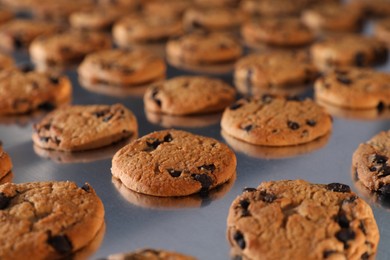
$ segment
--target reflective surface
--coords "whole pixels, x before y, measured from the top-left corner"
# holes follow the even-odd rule
[[[3,142],[5,151],[9,153],[13,161],[13,181],[17,183],[36,181],[61,180],[71,180],[81,185],[88,181],[94,188],[104,203],[106,214],[106,225],[103,242],[91,258],[95,259],[104,257],[110,254],[132,250],[143,247],[161,248],[178,251],[202,259],[212,259],[216,260],[229,259],[229,246],[226,239],[226,219],[229,207],[234,198],[246,187],[257,187],[261,181],[288,179],[304,179],[317,183],[339,182],[348,184],[372,206],[380,230],[381,236],[377,259],[390,259],[390,251],[388,247],[390,240],[390,211],[379,203],[359,191],[353,184],[351,176],[351,158],[354,151],[360,143],[369,139],[380,131],[390,129],[390,121],[385,118],[373,119],[367,120],[365,116],[341,117],[334,115],[334,127],[331,135],[315,143],[290,149],[262,148],[254,147],[222,135],[219,123],[219,115],[181,120],[176,120],[169,117],[150,116],[145,115],[142,98],[137,91],[111,96],[91,92],[80,86],[76,72],[73,70],[66,72],[71,78],[74,88],[73,104],[113,104],[119,102],[124,104],[134,112],[138,119],[140,136],[167,127],[173,127],[214,138],[230,145],[237,155],[238,163],[236,181],[228,184],[206,198],[196,196],[180,199],[166,199],[160,200],[153,197],[136,194],[126,189],[119,183],[112,179],[110,170],[113,151],[109,149],[85,155],[81,154],[65,155],[54,152],[41,151],[33,147],[31,139],[32,125],[41,115],[31,117],[9,118],[0,120],[0,138]],[[198,74],[169,67],[168,78],[181,74]],[[18,61],[28,62],[27,53],[17,54]],[[218,75],[228,82],[232,83],[231,74]],[[309,90],[305,95],[313,95]]]

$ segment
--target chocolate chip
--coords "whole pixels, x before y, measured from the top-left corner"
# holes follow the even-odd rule
[[[53,111],[51,110],[55,109],[55,105],[53,103],[49,102],[43,102],[45,103],[41,103],[38,107],[38,109],[46,111]]]
[[[387,196],[390,195],[390,184],[386,184],[379,188],[379,192],[382,194]]]
[[[250,204],[250,202],[246,199],[239,201],[239,205],[240,205],[242,211],[241,212],[241,216],[244,217],[249,216],[251,215],[248,209],[248,208]]]
[[[52,84],[57,85],[59,84],[59,78],[52,76],[51,77],[50,75],[49,80]]]
[[[164,139],[164,142],[169,142],[173,141],[173,139],[171,135],[172,134],[168,134],[164,137],[163,141]]]
[[[288,96],[287,95],[286,100],[291,101],[301,101],[300,97],[296,96]]]
[[[41,142],[43,142],[47,143],[50,139],[50,137],[47,137],[41,136],[40,139]]]
[[[352,82],[353,81],[346,76],[344,75],[337,75],[336,80],[337,78],[337,81],[345,85],[350,85]]]
[[[34,66],[31,64],[25,64],[21,66],[20,65],[20,69],[23,73],[27,73],[30,72],[34,70]]]
[[[272,203],[277,197],[275,195],[265,192],[267,191],[262,191],[260,194],[260,199],[265,202],[270,203]]]
[[[180,176],[182,172],[183,171],[179,171],[172,169],[167,169],[168,173],[173,177],[175,177],[175,178]]]
[[[254,188],[247,187],[243,189],[243,192],[256,192],[257,190],[258,189]]]
[[[211,177],[206,174],[192,174],[191,177],[195,180],[199,182],[200,182],[201,186],[202,186],[202,190],[208,190],[213,183],[213,181]]]
[[[349,186],[344,184],[338,183],[331,183],[327,185],[326,184],[326,189],[327,189],[334,192],[340,192],[344,193],[347,192],[351,192],[351,190]]]
[[[287,125],[290,129],[295,130],[299,129],[300,127],[301,126],[297,123],[292,121],[287,121]]]
[[[235,110],[243,106],[243,104],[241,103],[235,103],[228,108],[231,110]]]
[[[344,243],[345,243],[350,240],[353,240],[355,237],[355,233],[354,231],[349,229],[344,228],[342,229],[336,233],[336,238],[340,241]]]
[[[314,120],[312,120],[308,119],[307,121],[306,119],[306,124],[312,127],[316,126],[317,122]]]
[[[331,250],[327,250],[323,252],[323,258],[327,258],[333,254],[337,252],[338,251]]]
[[[197,166],[198,170],[204,171],[204,170],[213,172],[216,168],[214,164],[209,164],[211,165],[203,165],[198,167]]]
[[[359,53],[356,53],[355,58],[355,62],[356,66],[361,67],[363,67],[364,66],[366,62],[365,61],[365,54],[361,52],[357,52]]]
[[[98,118],[102,117],[108,113],[110,111],[106,110],[102,110],[104,111],[98,111],[93,113],[93,115],[97,117]]]
[[[8,207],[11,201],[11,198],[7,197],[3,192],[0,192],[0,210],[2,210]]]
[[[339,225],[342,228],[349,228],[350,223],[346,215],[345,214],[345,213],[340,212],[336,217],[335,215],[335,220]]]
[[[245,249],[246,245],[246,244],[243,234],[239,231],[238,231],[234,234],[233,238],[237,244],[241,249]]]
[[[196,29],[200,29],[203,28],[203,25],[199,22],[195,20],[191,23],[192,28]]]
[[[365,253],[361,255],[361,260],[368,260],[370,256],[367,251],[366,253],[365,251]]]
[[[253,125],[250,125],[246,126],[242,129],[245,130],[247,132],[251,131],[253,127]]]
[[[390,166],[386,166],[388,165],[384,166],[380,169],[380,173],[382,174],[378,175],[379,178],[382,178],[390,175]]]
[[[22,40],[21,37],[14,37],[13,42],[14,47],[17,49],[19,49],[23,47],[23,45],[24,45]]]
[[[378,112],[382,112],[385,108],[385,104],[383,102],[379,102],[376,108],[378,111]]]
[[[85,184],[80,188],[83,190],[87,192],[90,192],[91,190],[91,188],[89,184]]]
[[[378,164],[385,164],[388,159],[388,157],[382,155],[376,154],[375,153],[374,162],[376,162]]]
[[[53,236],[49,235],[47,242],[50,246],[51,246],[59,253],[64,255],[65,254],[71,253],[73,247],[70,240],[64,235]]]
[[[373,166],[368,169],[372,172],[375,172],[377,170],[375,166]]]
[[[146,140],[146,144],[150,149],[151,147],[154,151],[162,142],[157,139],[153,138],[149,138],[147,142]]]

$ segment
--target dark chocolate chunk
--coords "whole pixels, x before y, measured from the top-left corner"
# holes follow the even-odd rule
[[[199,170],[204,171],[204,170],[213,172],[216,168],[214,164],[209,164],[211,165],[204,165],[197,167]]]
[[[192,28],[196,29],[200,29],[204,27],[203,26],[199,21],[193,20],[191,24]]]
[[[89,184],[85,184],[80,188],[83,190],[87,192],[90,192],[91,191],[90,187],[91,188]]]
[[[351,192],[351,190],[349,186],[344,184],[338,183],[331,183],[327,185],[326,184],[326,189],[336,192],[340,192],[344,193],[347,192]]]
[[[383,102],[379,102],[376,108],[377,108],[378,112],[382,112],[385,108],[385,106]]]
[[[73,247],[70,240],[64,235],[53,236],[49,235],[47,242],[50,246],[51,246],[59,253],[64,255],[72,252]]]
[[[34,70],[34,66],[31,64],[25,64],[21,66],[20,65],[20,70],[25,73],[26,73],[30,72]]]
[[[342,228],[349,228],[350,223],[346,215],[344,214],[346,213],[340,212],[336,217],[335,215],[335,220],[339,225]]]
[[[181,175],[182,171],[179,170],[179,171],[172,169],[167,169],[168,173],[173,177],[179,177]]]
[[[377,170],[375,166],[373,166],[368,169],[372,172],[375,172]]]
[[[213,182],[212,178],[206,174],[192,174],[191,177],[195,180],[201,183],[202,189],[203,190],[207,190],[212,186]]]
[[[167,134],[164,138],[164,142],[171,142],[173,139],[171,135],[172,134]]]
[[[387,185],[383,185],[380,189],[379,187],[379,192],[388,196],[389,194],[390,196],[390,184],[385,184]]]
[[[2,210],[8,207],[11,201],[11,198],[7,197],[3,192],[0,192],[0,210]]]
[[[59,84],[59,78],[52,76],[51,77],[50,75],[49,80],[52,84],[57,85]]]
[[[253,127],[253,125],[248,125],[244,127],[243,130],[245,130],[247,132],[251,131]]]
[[[297,123],[292,121],[287,121],[287,124],[290,129],[295,130],[299,129],[300,127],[301,126]]]
[[[350,240],[353,240],[355,237],[355,232],[352,230],[345,228],[342,229],[336,233],[336,238],[340,241],[344,243],[345,243]]]
[[[241,249],[245,249],[246,245],[246,244],[243,234],[239,231],[238,231],[234,234],[233,238],[237,244]]]
[[[345,85],[349,85],[352,84],[352,80],[347,77],[348,76],[342,75],[337,75],[336,80],[337,78],[337,81]]]
[[[242,200],[239,203],[242,211],[241,212],[241,216],[244,217],[249,216],[251,215],[248,209],[250,204],[250,202],[246,199]]]
[[[337,252],[338,251],[331,250],[327,250],[323,252],[323,258],[327,258],[333,254]]]
[[[254,192],[258,190],[255,188],[247,187],[243,189],[243,192]]]
[[[378,164],[385,164],[388,159],[388,157],[382,155],[376,154],[375,153],[374,162],[376,162]]]
[[[43,142],[47,143],[50,139],[50,137],[47,137],[41,136],[40,139],[41,142]]]
[[[241,103],[235,103],[228,108],[231,110],[235,110],[243,106],[243,104]]]
[[[367,251],[366,253],[365,251],[365,253],[361,255],[361,260],[368,260],[370,256]]]
[[[355,62],[356,66],[361,67],[365,66],[366,62],[365,61],[365,54],[361,52],[357,52],[359,53],[356,53],[355,58]]]
[[[97,117],[97,118],[102,117],[108,113],[110,111],[106,110],[102,110],[104,111],[98,111],[93,113],[93,115]]]
[[[162,142],[157,139],[153,138],[149,138],[147,142],[146,140],[146,144],[150,149],[151,147],[154,151]]]
[[[312,127],[316,126],[317,122],[314,120],[308,119],[307,121],[306,119],[306,124]]]
[[[22,41],[21,37],[17,36],[15,36],[13,40],[13,44],[16,49],[20,49],[22,48],[24,44],[23,43],[23,39]]]
[[[380,170],[380,171],[381,174],[377,176],[380,178],[382,178],[390,175],[390,166],[384,165],[386,166],[383,166]]]
[[[265,202],[270,203],[272,203],[277,197],[273,194],[267,193],[266,191],[262,191],[260,194],[260,199]]]
[[[38,109],[46,111],[51,111],[55,109],[55,105],[53,103],[49,102],[43,102],[45,103],[41,103],[38,107]]]

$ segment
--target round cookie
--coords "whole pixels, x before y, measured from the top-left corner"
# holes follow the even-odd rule
[[[128,16],[120,20],[114,25],[113,30],[113,36],[115,43],[119,46],[123,48],[127,48],[136,43],[140,43],[160,41],[168,39],[170,37],[181,35],[183,32],[183,27],[181,19],[177,17],[172,17],[164,14],[156,15],[134,14],[135,15]]]
[[[375,22],[373,32],[374,37],[390,46],[390,18],[386,18],[388,19],[383,19]]]
[[[0,26],[0,47],[4,50],[11,51],[22,48],[28,47],[31,42],[36,38],[41,35],[49,35],[54,33],[59,30],[59,26],[54,24],[49,23],[42,21],[34,20],[18,19],[14,19]]]
[[[352,158],[352,168],[358,180],[370,190],[379,192],[387,195],[390,194],[390,130],[383,131],[376,135],[368,141],[359,145]]]
[[[196,30],[198,29],[208,31],[227,31],[238,28],[244,20],[244,16],[240,9],[234,8],[223,7],[210,8],[206,8],[194,7],[188,9],[185,13],[183,19],[184,26],[187,31]]]
[[[89,183],[79,187],[74,182],[34,182],[36,183],[13,184],[9,183],[0,185],[0,217],[2,221],[0,236],[1,241],[0,254],[0,259],[57,259],[66,257],[86,246],[96,235],[104,223],[104,206]]]
[[[11,172],[13,165],[10,157],[2,148],[2,144],[0,140],[0,181],[4,177]]]
[[[67,23],[71,14],[75,12],[91,9],[94,5],[94,1],[88,0],[79,0],[75,1],[63,0],[55,0],[57,1],[47,0],[43,1],[41,0],[29,8],[35,18],[62,23]]]
[[[305,8],[309,1],[307,0],[296,0],[292,1],[288,0],[242,0],[240,6],[240,7],[244,12],[253,16],[261,16],[259,17],[273,16],[277,17],[284,16],[290,16],[297,15]]]
[[[252,144],[268,146],[285,146],[303,144],[314,140],[329,133],[332,127],[332,118],[326,113],[324,109],[309,99],[303,100],[289,99],[268,95],[263,95],[265,96],[248,99],[242,99],[238,101],[230,107],[225,109],[221,121],[221,128],[228,134],[236,138]]]
[[[65,64],[80,60],[86,55],[93,52],[104,49],[109,49],[111,46],[111,41],[107,35],[95,32],[71,31],[66,32],[49,36],[41,36],[34,40],[30,46],[29,51],[32,61],[39,65],[48,66]]]
[[[129,12],[129,10],[116,7],[109,7],[103,6],[105,7],[97,7],[93,9],[89,10],[81,11],[72,13],[69,18],[69,22],[71,26],[76,29],[89,30],[98,30],[96,31],[110,29],[113,24],[119,19],[125,15]]]
[[[133,252],[116,254],[110,255],[106,258],[103,260],[127,260],[131,259],[136,260],[196,260],[196,258],[176,252],[158,249],[152,249],[146,248],[144,249],[140,249]]]
[[[176,17],[181,17],[185,11],[185,10],[191,6],[192,6],[192,0],[167,0],[163,1],[157,0],[148,0],[143,4],[143,8],[144,12],[148,15],[159,15],[163,14],[167,16]]]
[[[272,46],[276,46],[293,47],[306,45],[314,41],[315,37],[313,33],[297,18],[293,17],[281,17],[277,18],[271,17],[258,19],[244,24],[241,29],[241,33],[246,43],[250,46],[260,44],[264,44]]]
[[[79,77],[92,83],[102,83],[111,85],[132,86],[153,82],[157,80],[165,78],[166,68],[164,60],[145,50],[125,50],[113,49],[111,50],[103,50],[88,55],[80,65],[78,69]]]
[[[76,105],[56,110],[47,115],[38,123],[33,126],[34,132],[32,136],[34,144],[42,148],[73,152],[93,149],[106,146],[132,136],[137,136],[138,130],[137,121],[132,112],[119,103],[112,105]]]
[[[236,90],[221,80],[207,77],[195,76],[180,76],[160,83],[154,84],[147,89],[144,96],[144,103],[146,111],[175,115],[184,115],[208,113],[221,111],[232,103],[235,99]]]
[[[227,237],[234,255],[241,259],[306,259],[310,260],[319,259],[347,259],[351,260],[374,259],[379,241],[379,231],[372,210],[368,204],[351,191],[349,186],[338,183],[331,183],[327,185],[319,184],[312,184],[302,180],[265,181],[256,188],[245,188],[243,193],[235,199],[230,207],[227,223]]]
[[[316,5],[306,10],[302,14],[302,21],[310,28],[316,31],[329,32],[327,31],[338,32],[352,32],[356,31],[360,28],[362,15],[360,9],[355,8],[351,5],[346,5],[339,3],[327,2],[320,4]]]
[[[0,115],[21,114],[31,112],[38,109],[49,110],[70,100],[72,91],[71,81],[65,76],[58,77],[48,73],[33,71],[24,71],[16,69],[11,69],[0,72]]]
[[[116,153],[113,158],[111,171],[114,177],[120,180],[127,188],[140,193],[161,197],[182,196],[190,195],[198,192],[205,193],[221,184],[225,183],[235,175],[236,167],[236,156],[226,145],[221,143],[214,139],[196,135],[186,132],[173,129],[150,133],[136,140],[123,148]]]
[[[340,68],[333,71],[318,79],[315,83],[315,93],[316,99],[335,105],[342,107],[356,109],[369,109],[376,108],[381,109],[387,106],[390,106],[390,75],[386,73],[376,71],[368,69],[348,68]]]
[[[332,67],[345,66],[356,66],[358,67],[371,66],[384,61],[387,59],[387,51],[384,44],[373,38],[364,37],[364,36],[348,34],[349,35],[340,35],[329,37],[323,41],[313,44],[310,50],[315,64],[320,68],[325,70]]]
[[[318,74],[318,70],[312,63],[310,57],[307,52],[300,51],[296,52],[286,51],[274,51],[264,53],[252,54],[242,58],[235,63],[234,78],[235,84],[239,91],[244,94],[256,94],[262,90],[267,89],[285,88],[296,87],[309,84],[314,81]]]
[[[167,44],[166,51],[169,60],[176,61],[186,64],[220,64],[234,61],[240,57],[242,52],[242,47],[234,38],[226,34],[214,32],[216,33],[194,33],[182,36],[182,38],[170,40]]]

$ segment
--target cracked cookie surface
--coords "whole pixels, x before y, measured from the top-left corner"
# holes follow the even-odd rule
[[[165,131],[154,132],[144,136],[136,140],[123,148],[116,153],[113,158],[111,171],[114,177],[121,180],[126,187],[134,191],[145,194],[164,197],[173,196],[184,196],[200,192],[205,194],[209,190],[229,180],[235,174],[236,168],[236,156],[226,145],[221,143],[214,139],[196,135],[184,131],[174,130],[163,130]]]
[[[221,111],[235,100],[235,89],[221,80],[207,77],[197,76],[180,76],[160,83],[154,84],[147,89],[144,98],[145,109],[152,112],[176,115],[183,115],[209,113]]]
[[[67,107],[53,111],[45,117],[38,123],[34,125],[34,132],[32,137],[34,144],[42,148],[66,151],[80,151],[98,148],[110,145],[123,139],[133,136],[137,136],[138,130],[137,120],[131,111],[120,104],[112,105],[76,105]]]
[[[158,249],[154,249],[144,248],[146,249],[141,249],[134,252],[115,254],[109,256],[104,260],[132,260],[130,259],[137,260],[195,260],[196,258],[190,256],[175,252],[164,250]]]
[[[370,190],[379,192],[390,196],[390,130],[386,131],[383,131],[376,135],[368,141],[359,145],[352,158],[352,169],[355,174],[355,177]]]
[[[293,181],[277,181],[263,182],[256,188],[246,188],[243,193],[234,200],[230,208],[227,223],[227,235],[233,254],[244,259],[348,259],[352,260],[369,259],[374,259],[379,239],[379,231],[371,209],[368,204],[356,196],[347,185],[336,183],[326,185],[318,184],[312,184],[302,180]]]
[[[221,128],[228,134],[236,138],[252,144],[268,146],[284,146],[302,144],[312,141],[330,132],[332,127],[332,118],[326,113],[324,109],[309,99],[303,100],[291,99],[268,95],[264,96],[239,100],[224,111],[221,121]]]
[[[0,231],[0,259],[56,259],[68,256],[87,245],[95,236],[104,223],[104,208],[102,203],[91,186],[86,184],[81,187],[72,182],[38,182],[34,183],[12,184],[11,183],[0,185],[0,216],[1,222]]]

